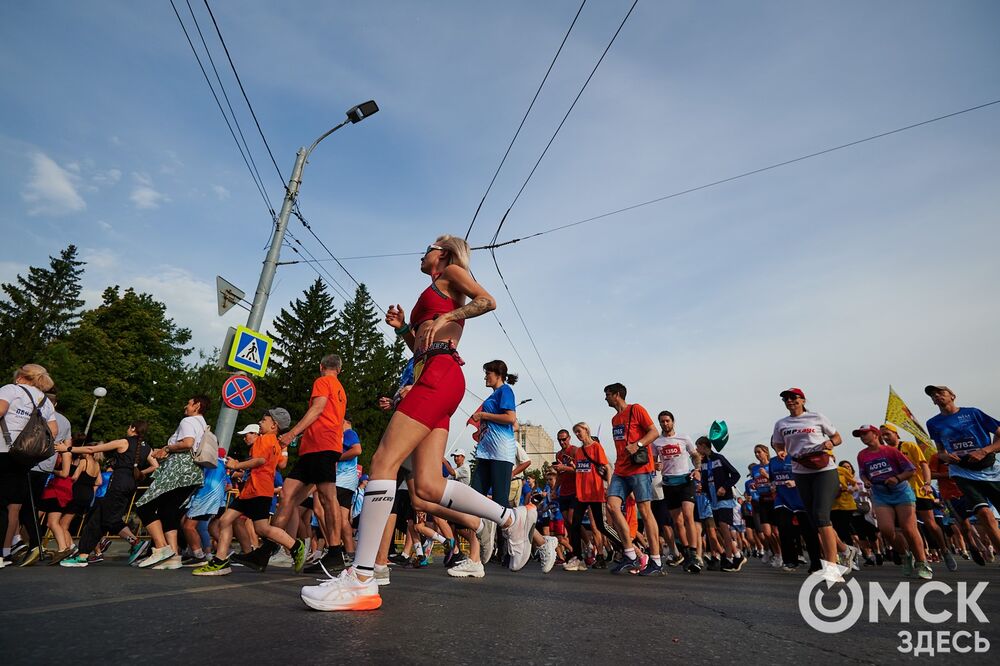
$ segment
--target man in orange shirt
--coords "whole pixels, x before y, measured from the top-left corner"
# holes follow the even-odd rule
[[[315,486],[314,499],[318,498],[323,510],[323,519],[320,526],[329,547],[320,564],[330,574],[342,571],[347,565],[341,534],[342,514],[336,497],[336,468],[343,449],[344,421],[347,403],[346,393],[338,378],[342,367],[341,357],[330,353],[322,359],[319,367],[320,375],[313,384],[309,408],[299,422],[278,439],[281,444],[289,445],[300,434],[299,457],[293,469],[285,478],[280,503],[272,524],[283,529],[296,511],[298,506],[309,494],[311,487]]]
[[[277,407],[267,411],[259,423],[260,431],[252,446],[249,460],[240,462],[230,457],[225,458],[226,470],[250,470],[250,474],[239,496],[220,518],[217,552],[211,561],[193,571],[195,576],[218,576],[231,574],[229,551],[233,537],[233,524],[242,515],[250,519],[258,536],[288,548],[292,555],[296,572],[301,572],[305,560],[306,550],[303,540],[294,540],[283,530],[270,524],[270,508],[274,491],[275,469],[281,457],[281,450],[276,433],[289,427],[291,418],[287,410]],[[259,571],[267,566],[265,561]]]
[[[660,433],[645,408],[638,404],[628,405],[625,400],[627,388],[619,382],[605,387],[605,398],[608,404],[616,413],[612,420],[612,431],[617,454],[614,471],[608,491],[608,504],[616,527],[625,544],[625,553],[621,562],[612,569],[612,573],[620,573],[626,570],[645,576],[662,575],[662,563],[660,558],[659,529],[651,509],[654,460],[649,445]],[[650,562],[643,568],[634,548],[627,519],[621,510],[629,494],[633,495],[642,518],[651,553]],[[645,451],[645,462],[638,464],[634,462],[631,456]]]

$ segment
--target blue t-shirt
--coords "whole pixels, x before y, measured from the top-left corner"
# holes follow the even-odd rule
[[[338,461],[337,466],[336,487],[354,491],[358,486],[359,479],[357,469],[358,458],[354,457],[347,460]],[[343,450],[346,451],[352,447],[360,443],[359,435],[352,429],[344,430]]]
[[[791,458],[787,457],[783,460],[778,456],[774,456],[769,463],[769,474],[775,489],[775,508],[783,507],[793,511],[804,511],[805,507],[796,488],[790,488],[784,485],[784,481],[794,481]]]
[[[752,501],[757,501],[759,498],[759,494],[756,486],[753,479],[749,479],[745,481],[744,486],[745,493],[750,495]]]
[[[1000,422],[976,408],[963,407],[953,414],[938,414],[927,421],[928,434],[937,444],[947,452],[962,458],[975,450],[989,446],[992,442],[992,436],[1000,426]],[[1000,481],[1000,456],[992,466],[981,470],[966,469],[957,464],[948,465],[950,476],[985,481]]]
[[[480,427],[480,438],[476,452],[477,459],[486,459],[514,463],[516,458],[516,445],[513,428],[513,424],[503,424],[482,421]],[[491,394],[483,403],[482,412],[498,415],[517,409],[514,393],[510,385],[504,383]]]

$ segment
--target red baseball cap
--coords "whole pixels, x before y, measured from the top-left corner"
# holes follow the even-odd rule
[[[877,425],[867,424],[869,425],[864,425],[852,431],[852,435],[855,437],[859,437],[865,432],[872,432],[876,434],[880,434],[880,429]]]
[[[799,388],[794,387],[785,390],[780,393],[778,397],[784,398],[789,395],[793,395],[805,399],[804,392]]]

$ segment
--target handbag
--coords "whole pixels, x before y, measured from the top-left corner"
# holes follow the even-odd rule
[[[47,399],[43,394],[41,401],[36,406],[30,392],[23,386],[18,385],[24,391],[33,409],[26,424],[17,437],[12,439],[6,423],[6,417],[0,417],[0,429],[9,448],[10,456],[25,466],[31,467],[55,454],[55,439],[41,411]]]
[[[583,455],[591,464],[598,472],[604,478],[607,467],[596,462],[588,455],[586,451],[585,446],[581,446],[580,450]]]
[[[217,438],[207,426],[201,439],[194,444],[190,450],[191,456],[196,465],[202,468],[214,469],[218,463],[218,453],[219,443]]]
[[[650,462],[649,451],[649,446],[644,446],[629,455],[631,463],[637,466],[645,466]],[[628,435],[630,428],[633,412],[634,404],[629,409],[629,416],[625,432],[626,444],[628,444]]]
[[[831,455],[829,451],[825,450],[821,450],[803,454],[792,459],[797,463],[809,469],[820,470],[828,466],[831,459]]]

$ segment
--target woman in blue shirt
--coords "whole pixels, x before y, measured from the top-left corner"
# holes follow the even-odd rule
[[[476,464],[471,483],[472,488],[485,495],[490,495],[501,506],[507,506],[516,454],[516,442],[514,436],[514,424],[516,420],[516,399],[511,387],[517,380],[517,375],[508,373],[507,364],[499,359],[484,364],[485,384],[494,391],[484,402],[481,410],[472,415],[472,419],[479,424],[479,438],[476,453]]]

